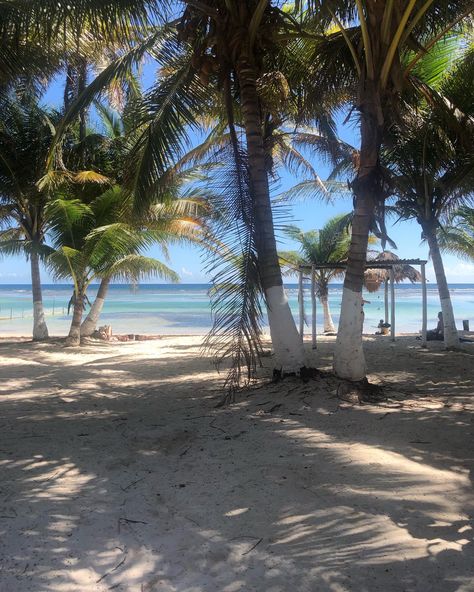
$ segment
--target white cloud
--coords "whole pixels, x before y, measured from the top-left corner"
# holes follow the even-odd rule
[[[458,261],[453,265],[448,262],[445,263],[445,271],[448,283],[474,283],[474,263]],[[429,263],[426,268],[428,281],[435,283],[436,281],[432,263]]]
[[[192,272],[188,270],[184,267],[182,267],[181,271],[181,275],[184,276],[192,277],[194,275],[193,272]]]
[[[24,274],[19,274],[14,272],[6,273],[1,273],[0,271],[0,278],[19,278],[28,277]]]

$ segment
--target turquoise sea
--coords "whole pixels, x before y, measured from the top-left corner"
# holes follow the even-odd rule
[[[114,333],[159,334],[205,334],[211,326],[210,299],[208,293],[210,286],[206,284],[144,284],[133,290],[127,285],[111,285],[100,323],[111,325]],[[30,285],[0,285],[0,336],[15,335],[30,335],[32,326],[32,301]],[[421,289],[419,285],[401,284],[396,286],[396,331],[418,333],[421,328]],[[67,305],[72,293],[72,286],[56,284],[43,286],[44,301],[50,335],[66,335],[71,319],[67,314]],[[474,327],[474,284],[450,284],[455,315],[461,330],[463,319],[469,319],[471,331]],[[366,304],[364,332],[369,333],[375,332],[377,324],[384,314],[383,289],[378,292],[363,295],[371,304]],[[437,313],[440,308],[436,285],[428,284],[428,327],[436,327]],[[342,285],[335,284],[330,287],[330,304],[334,321],[337,325],[342,292]],[[286,287],[292,309],[298,322],[297,286],[289,283]],[[310,325],[309,313],[311,309],[309,289],[305,290],[306,311]],[[322,331],[322,309],[318,302],[318,331]],[[88,296],[92,302],[98,286],[91,286]]]

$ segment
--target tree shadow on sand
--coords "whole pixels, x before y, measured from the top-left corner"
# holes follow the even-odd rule
[[[237,405],[219,411],[213,407],[223,382],[207,359],[189,357],[186,351],[151,357],[128,344],[110,359],[106,349],[84,351],[84,363],[72,352],[65,368],[53,350],[23,346],[6,351],[0,374],[3,386],[0,441],[2,477],[0,488],[0,590],[76,592],[110,590],[160,592],[208,592],[367,591],[466,592],[472,589],[473,548],[470,515],[472,508],[472,413],[464,408],[426,406],[423,378],[404,373],[406,384],[420,383],[414,407],[341,407],[324,381],[302,384],[294,380],[248,392]],[[467,380],[455,393],[464,400],[474,386]]]

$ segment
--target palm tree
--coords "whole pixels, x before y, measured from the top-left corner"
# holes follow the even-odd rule
[[[24,96],[20,99],[12,92],[0,97],[0,225],[3,229],[0,235],[0,251],[5,254],[13,254],[24,253],[30,262],[33,299],[33,340],[42,340],[47,338],[48,334],[43,307],[39,262],[42,255],[46,228],[45,209],[48,199],[47,192],[38,188],[37,183],[43,173],[44,163],[54,136],[53,114],[40,106],[32,96]]]
[[[471,207],[463,206],[454,212],[448,219],[448,224],[438,229],[438,241],[442,251],[454,254],[462,258],[470,261],[474,261],[474,209]]]
[[[431,51],[457,27],[461,28],[473,9],[472,3],[467,0],[436,2],[418,2],[411,0],[381,3],[368,0],[357,0],[357,2],[315,2],[310,4],[330,17],[334,26],[332,31],[323,37],[315,64],[315,74],[327,87],[343,85],[347,90],[351,105],[360,115],[361,142],[356,176],[351,185],[355,199],[352,240],[344,284],[342,306],[333,368],[338,376],[355,381],[365,379],[365,361],[362,345],[362,290],[369,231],[377,203],[382,204],[387,195],[385,175],[380,163],[381,150],[392,124],[397,121],[404,106],[401,96],[420,102],[420,90],[426,94],[430,89],[426,84],[426,73],[421,66],[423,56],[429,58]],[[425,75],[425,84],[418,84],[420,75]]]
[[[427,241],[435,272],[443,317],[445,346],[454,348],[459,342],[452,305],[439,243],[441,221],[467,202],[472,200],[474,193],[474,162],[472,147],[474,137],[472,85],[467,82],[474,75],[473,54],[472,48],[440,85],[437,99],[430,106],[411,114],[404,127],[394,126],[391,131],[392,147],[386,151],[387,167],[392,173],[392,189],[397,198],[395,208],[402,219],[416,219],[422,227],[422,238]]]
[[[284,61],[282,56],[272,55],[271,76],[265,77],[270,64],[266,65],[259,59],[260,48],[272,42],[275,26],[282,29],[292,23],[286,13],[256,1],[244,7],[241,2],[212,1],[187,4],[175,36],[171,27],[149,39],[141,49],[137,48],[101,74],[86,94],[99,89],[125,71],[136,59],[159,42],[166,50],[164,68],[166,73],[146,97],[138,120],[147,124],[139,138],[131,159],[134,172],[131,188],[138,205],[146,205],[156,192],[157,185],[186,140],[189,129],[198,127],[204,111],[215,119],[219,117],[228,130],[226,155],[220,154],[231,160],[233,170],[227,173],[227,191],[233,202],[228,199],[225,210],[228,215],[227,233],[233,232],[247,262],[247,270],[256,263],[259,272],[250,274],[259,280],[259,288],[263,291],[267,305],[273,344],[278,362],[283,366],[297,370],[304,365],[304,351],[285,295],[278,261],[270,197],[269,178],[271,163],[265,143],[281,120],[282,107],[291,102],[287,90],[288,83],[277,69]],[[250,334],[237,347],[247,347],[248,351],[257,351],[249,342],[259,337]],[[244,297],[242,303],[242,315],[255,315],[247,306],[252,301]],[[280,43],[279,52],[290,56],[287,43]],[[237,126],[241,123],[245,141],[241,141]],[[77,112],[83,102],[80,98],[72,112]],[[237,99],[240,115],[235,106]],[[153,52],[160,57],[160,50]]]
[[[396,173],[394,182],[397,199],[395,207],[402,219],[416,219],[422,228],[422,238],[427,241],[435,273],[443,316],[445,346],[455,347],[459,342],[451,299],[438,239],[441,218],[465,201],[467,196],[464,181],[467,174],[472,176],[472,163],[466,168],[466,164],[457,152],[456,147],[452,145],[451,159],[445,151],[442,156],[438,150],[442,144],[446,147],[444,130],[421,126],[416,131],[416,135],[398,145],[389,152]]]
[[[51,171],[45,175],[45,164],[54,139],[56,127],[61,118],[60,114],[42,107],[35,96],[20,90],[0,94],[0,224],[4,229],[0,237],[0,251],[4,254],[25,254],[30,261],[33,298],[33,340],[40,340],[49,337],[44,315],[40,274],[40,259],[49,251],[44,245],[48,230],[48,220],[46,212],[48,202],[63,191],[87,193],[91,199],[103,190],[103,183],[111,183],[111,178],[120,176],[126,148],[121,141],[92,133],[81,139],[76,129],[70,128],[60,144],[63,151],[61,162],[64,170]],[[76,169],[74,173],[65,169],[66,164]],[[77,170],[87,164],[90,170]]]
[[[304,232],[295,226],[289,227],[286,232],[287,236],[300,244],[300,251],[286,251],[280,252],[280,258],[283,268],[294,274],[300,266],[309,266],[313,264],[331,263],[336,264],[346,260],[350,243],[350,229],[351,215],[343,214],[332,218],[319,230]],[[324,332],[334,333],[335,329],[329,306],[328,295],[329,281],[344,275],[344,268],[334,269],[314,269],[318,297],[323,307],[324,317]]]
[[[157,232],[140,229],[120,221],[119,213],[123,203],[123,195],[120,188],[114,187],[104,192],[88,205],[77,199],[56,199],[47,205],[47,215],[49,219],[53,250],[48,257],[48,264],[57,279],[72,278],[74,286],[74,306],[72,322],[66,345],[80,345],[81,323],[87,289],[93,280],[106,278],[138,281],[140,277],[156,275],[172,281],[178,281],[178,275],[164,264],[154,259],[140,255],[139,250],[153,244],[157,238]]]
[[[170,26],[152,32],[149,38],[104,70],[76,102],[64,122],[64,127],[96,93],[125,73],[148,51],[157,57],[163,67],[161,77],[145,98],[136,118],[143,126],[130,160],[133,172],[129,186],[135,196],[137,205],[144,207],[159,194],[160,180],[189,139],[189,130],[202,127],[203,117],[218,122],[218,126],[227,130],[226,141],[218,156],[229,161],[222,190],[228,195],[220,210],[227,213],[227,225],[220,224],[223,241],[239,248],[246,263],[237,268],[248,272],[239,278],[241,315],[230,315],[228,328],[221,324],[220,329],[236,336],[233,360],[247,359],[256,364],[253,352],[258,351],[258,334],[236,329],[238,324],[251,326],[258,312],[253,306],[255,299],[245,297],[251,288],[250,282],[255,280],[267,306],[273,345],[278,365],[297,370],[304,365],[304,351],[285,294],[278,260],[270,196],[270,183],[274,162],[270,155],[284,145],[274,132],[285,123],[289,124],[300,109],[305,68],[301,65],[308,62],[308,53],[300,51],[297,39],[300,27],[288,12],[257,0],[245,4],[235,0],[188,3],[176,31]],[[333,134],[327,110],[314,108],[306,123],[318,121],[329,134]],[[224,299],[228,296],[236,304],[235,293],[215,291]],[[232,260],[229,269],[237,270]]]
[[[150,207],[146,218],[142,217],[137,231],[143,230],[151,234],[154,240],[166,254],[168,246],[172,244],[196,244],[201,246],[210,245],[211,238],[208,227],[211,217],[211,213],[207,201],[194,190],[186,192],[184,197],[176,197],[171,203],[154,205]],[[82,323],[80,333],[82,337],[92,335],[96,329],[99,318],[103,308],[110,284],[118,268],[121,269],[123,277],[129,281],[136,281],[137,277],[124,273],[127,267],[122,264],[115,266],[101,275],[99,288],[95,299],[87,316]],[[133,220],[130,209],[122,206],[118,213],[121,221]],[[133,259],[137,264],[145,259]],[[124,262],[130,263],[130,258],[127,258]],[[127,199],[122,198],[125,204]]]
[[[209,203],[209,194],[203,194],[200,185],[206,177],[207,168],[193,163],[200,158],[199,148],[187,153],[166,172],[161,180],[161,202],[150,205],[146,212],[137,217],[133,210],[134,198],[123,188],[123,171],[137,131],[130,127],[130,103],[125,104],[122,114],[97,101],[95,105],[99,113],[104,135],[91,134],[84,139],[83,144],[87,139],[92,148],[92,154],[88,155],[88,161],[104,169],[118,181],[122,181],[122,187],[115,187],[117,202],[121,204],[116,211],[116,221],[135,226],[137,231],[153,232],[156,241],[166,253],[167,244],[189,242],[209,245],[212,236],[208,227],[213,216]],[[94,332],[112,279],[112,275],[105,275],[101,280],[98,292],[89,312],[81,327],[81,336],[88,336]],[[97,149],[97,140],[100,144],[100,150]],[[188,189],[182,190],[186,184]]]
[[[324,319],[324,333],[335,333],[335,328],[329,307],[328,290],[330,281],[344,276],[351,238],[351,230],[352,214],[343,214],[331,218],[321,230],[317,230],[305,232],[296,227],[288,227],[287,235],[300,244],[300,251],[285,251],[280,253],[282,267],[290,274],[294,274],[301,267],[308,267],[314,265],[343,263],[341,267],[314,269],[318,297],[323,307]],[[364,286],[369,289],[374,277],[366,272],[364,278]],[[378,239],[374,236],[369,236],[369,244],[374,244]],[[304,193],[308,192],[310,184],[304,187]],[[298,194],[301,187],[296,190]]]

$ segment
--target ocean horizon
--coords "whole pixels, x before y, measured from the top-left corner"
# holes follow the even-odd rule
[[[188,334],[206,334],[212,326],[212,319],[209,294],[210,284],[140,284],[137,288],[126,284],[111,284],[99,325],[111,325],[114,334],[167,334],[171,335]],[[0,288],[0,336],[30,336],[32,329],[32,297],[30,284],[2,284]],[[396,284],[396,332],[401,333],[418,333],[421,329],[422,306],[421,301],[421,284]],[[43,284],[43,298],[48,327],[51,335],[67,335],[72,316],[67,314],[68,303],[72,293],[72,286],[67,284]],[[474,283],[449,284],[457,326],[462,329],[462,320],[470,320],[471,330],[474,326]],[[384,315],[384,290],[373,293],[364,292],[364,298],[370,302],[365,305],[364,333],[374,333],[380,320]],[[428,303],[428,327],[435,327],[440,306],[436,284],[427,284]],[[334,322],[337,326],[342,295],[342,283],[330,284],[329,300]],[[285,286],[296,322],[299,323],[298,284],[288,282]],[[310,317],[311,307],[309,285],[305,285],[306,332],[310,332],[311,322]],[[323,331],[322,308],[318,301],[317,320],[318,333]],[[98,288],[98,284],[92,284],[87,292],[92,303]]]

